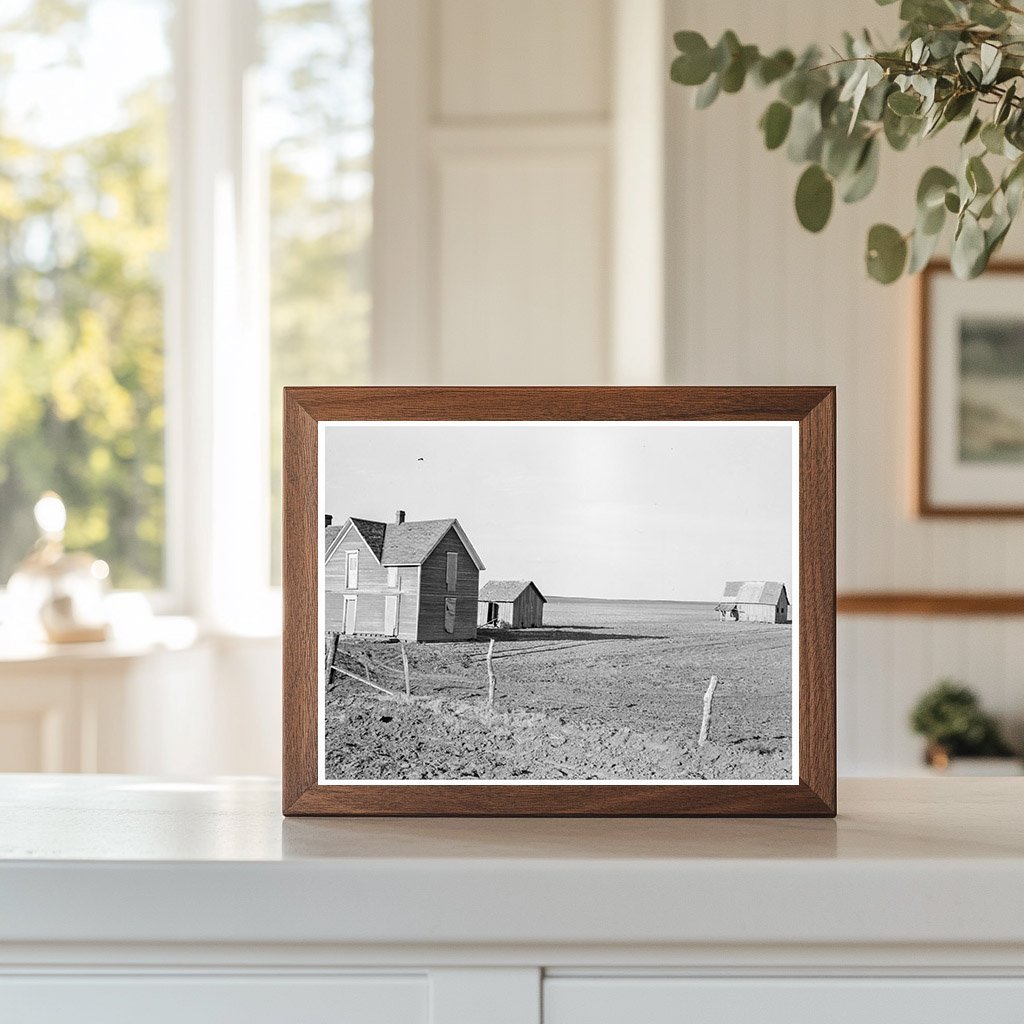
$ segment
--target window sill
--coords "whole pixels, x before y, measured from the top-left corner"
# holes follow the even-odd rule
[[[17,664],[62,661],[85,661],[130,659],[144,657],[158,652],[187,650],[195,646],[200,636],[198,626],[194,619],[184,616],[155,616],[137,629],[129,630],[123,628],[115,631],[111,638],[101,642],[60,644],[22,639],[12,635],[6,635],[0,628],[0,664]]]

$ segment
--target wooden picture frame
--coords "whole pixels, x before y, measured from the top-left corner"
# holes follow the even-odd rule
[[[1004,518],[1024,516],[1024,498],[991,500],[984,497],[989,471],[984,465],[966,467],[958,474],[951,466],[953,460],[949,425],[954,415],[953,404],[952,360],[956,357],[946,339],[942,346],[944,359],[935,351],[937,333],[946,338],[948,331],[940,330],[946,322],[950,306],[962,314],[973,309],[984,310],[992,289],[1004,287],[1008,276],[1021,278],[1014,284],[1018,290],[1024,283],[1024,261],[995,261],[988,266],[983,277],[973,281],[961,282],[954,278],[948,261],[933,261],[920,273],[917,283],[917,332],[913,373],[916,385],[915,435],[911,448],[914,460],[912,479],[912,511],[920,518]],[[1018,491],[1024,495],[1024,461],[1011,468],[1015,480],[1019,476]],[[938,288],[956,288],[963,297],[947,299],[936,293]],[[1007,290],[1007,302],[1011,307],[1019,303],[1017,297]],[[936,390],[945,395],[944,399],[936,399]],[[1024,313],[1013,317],[1024,323]]]
[[[284,615],[283,700],[283,812],[287,815],[422,816],[834,816],[836,812],[835,633],[835,391],[832,387],[466,388],[418,387],[305,387],[284,389],[283,601]],[[798,672],[794,680],[795,735],[793,779],[778,784],[739,782],[694,785],[685,781],[534,784],[481,781],[417,785],[385,780],[354,784],[320,781],[318,663],[324,660],[318,614],[318,591],[323,524],[318,499],[320,425],[354,421],[392,424],[503,421],[509,424],[671,422],[757,425],[786,420],[794,425],[793,466],[798,592],[795,621]]]

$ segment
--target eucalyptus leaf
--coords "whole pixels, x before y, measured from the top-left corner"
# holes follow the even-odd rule
[[[879,152],[880,148],[877,137],[871,137],[864,144],[859,160],[850,179],[844,186],[842,193],[842,198],[845,203],[855,203],[866,197],[874,187],[877,181],[879,170]]]
[[[822,126],[818,104],[812,101],[806,101],[794,110],[788,138],[787,153],[790,160],[796,163],[819,159],[822,148]]]
[[[973,156],[968,161],[965,173],[968,181],[972,186],[976,194],[986,195],[992,192],[994,188],[994,183],[991,175],[980,156]]]
[[[1005,90],[996,107],[993,119],[995,123],[1000,124],[1007,120],[1013,109],[1013,102],[1016,96],[1016,82],[1011,82]]]
[[[988,152],[994,155],[1003,155],[1006,141],[1004,129],[998,124],[988,122],[982,128],[980,134],[980,140]]]
[[[785,140],[791,124],[793,111],[789,105],[779,101],[774,101],[766,110],[761,118],[760,125],[764,133],[765,144],[767,149],[772,150],[779,148]]]
[[[951,267],[957,277],[965,280],[977,276],[979,264],[983,268],[986,251],[986,243],[985,234],[978,220],[969,212],[965,212],[962,217],[960,226],[954,238],[951,255]]]
[[[936,235],[940,234],[945,224],[947,210],[944,203],[925,211],[919,211],[918,218],[918,226],[923,233],[929,235]]]
[[[730,66],[736,54],[741,50],[740,40],[732,30],[726,30],[721,37],[711,53],[711,70],[720,74]]]
[[[947,123],[964,117],[970,113],[974,105],[976,98],[973,93],[959,93],[949,97],[943,106],[943,118]]]
[[[907,269],[908,273],[913,274],[920,272],[930,261],[936,249],[941,236],[941,232],[927,233],[919,227],[914,232],[911,238],[909,257]]]
[[[898,279],[902,274],[907,261],[907,242],[897,229],[888,224],[876,224],[869,231],[867,241],[866,266],[870,277],[883,284],[888,284]]]
[[[955,176],[943,168],[936,166],[932,166],[925,171],[919,183],[916,198],[919,210],[925,212],[944,203],[947,190],[956,184],[957,180]]]
[[[782,82],[779,93],[781,99],[795,107],[804,102],[807,97],[807,77],[805,72],[797,71],[787,76]]]
[[[859,136],[853,137],[843,132],[837,126],[823,132],[820,162],[827,174],[836,179],[840,178],[853,170],[860,157],[865,144],[863,133]]]
[[[901,117],[887,109],[883,116],[883,127],[886,140],[895,151],[902,151],[920,130],[923,124],[923,118],[917,117]]]
[[[699,85],[704,83],[711,73],[711,67],[709,54],[706,50],[702,56],[680,55],[671,62],[670,76],[673,81],[685,85]]]
[[[883,77],[875,84],[869,87],[863,100],[859,114],[859,119],[862,124],[867,121],[876,122],[881,120],[885,111],[887,98],[893,90],[893,84]]]
[[[983,126],[982,120],[975,115],[970,122],[961,142],[961,146],[966,146],[976,138],[978,137]]]
[[[893,113],[901,116],[914,114],[920,109],[920,98],[910,93],[895,91],[888,96],[888,106]]]
[[[995,81],[1002,63],[1002,49],[991,42],[987,41],[981,44],[979,53],[982,72],[981,84],[985,86],[993,84]]]
[[[694,106],[698,109],[705,109],[711,105],[718,96],[721,90],[720,77],[717,73],[713,73],[705,83],[699,87],[695,94],[694,101]]]
[[[990,29],[999,30],[1006,27],[1008,20],[1005,14],[987,2],[975,2],[970,4],[968,15],[971,21]]]
[[[762,57],[753,70],[753,78],[758,85],[765,87],[782,78],[790,72],[795,64],[795,57],[791,51],[782,48],[770,56]]]
[[[734,56],[732,62],[721,74],[721,87],[723,92],[730,93],[738,92],[743,86],[748,72],[758,59],[759,55],[756,47],[743,46]]]
[[[798,182],[795,197],[795,205],[798,218],[804,228],[812,232],[817,232],[823,229],[830,218],[834,196],[833,183],[818,164],[812,164],[805,169]]]
[[[1007,210],[1011,220],[1016,216],[1020,209],[1022,197],[1024,197],[1024,157],[1017,159],[1013,165],[1005,172],[1001,183],[1001,187],[1007,202]]]

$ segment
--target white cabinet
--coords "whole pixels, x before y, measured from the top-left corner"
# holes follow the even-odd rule
[[[311,977],[281,975],[276,977],[199,975],[114,977],[100,975],[91,977],[0,978],[0,1019],[21,1024],[53,1024],[57,1021],[73,1021],[77,1024],[117,1024],[140,1021],[150,1024],[393,1024],[429,1024],[427,977],[422,974],[405,976],[344,976]]]
[[[1024,1020],[1024,807],[1019,779],[945,778],[840,781],[838,820],[281,819],[279,786],[259,779],[28,775],[0,777],[0,1024],[136,1024],[704,1024],[1022,1024]]]
[[[1024,978],[850,978],[838,977],[768,978],[619,977],[547,978],[544,987],[544,1024],[692,1024],[696,1022],[756,1022],[763,1024],[962,1024],[967,1021],[983,1021],[987,1024],[1019,1024],[1024,1018]]]

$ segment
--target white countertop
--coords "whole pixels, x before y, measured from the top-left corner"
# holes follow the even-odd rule
[[[278,784],[244,778],[181,783],[127,776],[0,776],[0,942],[315,942],[436,947],[524,944],[914,943],[1024,948],[1024,780],[958,778],[842,781],[837,820],[282,819]]]

